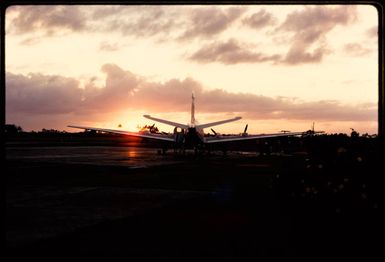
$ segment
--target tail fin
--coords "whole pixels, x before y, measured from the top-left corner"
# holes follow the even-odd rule
[[[192,96],[191,112],[191,124],[190,122],[191,126],[193,126],[194,128],[195,124],[195,98],[194,93],[193,91]]]

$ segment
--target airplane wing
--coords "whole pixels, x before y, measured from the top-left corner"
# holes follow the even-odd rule
[[[170,121],[163,119],[152,117],[149,115],[143,115],[143,117],[162,123],[167,124],[172,126],[177,127],[184,129],[188,129],[188,125],[178,123]]]
[[[306,134],[308,132],[288,132],[284,133],[276,133],[268,134],[248,135],[229,136],[211,137],[206,137],[204,142],[207,143],[214,143],[227,142],[236,141],[249,140],[267,138],[276,137],[293,136]],[[313,132],[316,133],[321,133],[319,132]]]
[[[205,124],[197,125],[196,128],[198,129],[202,129],[213,126],[222,124],[234,121],[240,120],[243,117],[235,117],[235,118],[219,121]]]
[[[156,134],[148,132],[132,132],[120,130],[109,129],[97,128],[93,127],[77,126],[69,125],[68,127],[81,129],[88,130],[100,131],[110,133],[120,134],[129,136],[140,137],[167,141],[174,142],[175,140],[173,136],[172,135]]]

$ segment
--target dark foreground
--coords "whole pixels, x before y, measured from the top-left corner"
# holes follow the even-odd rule
[[[230,153],[226,156],[215,155],[199,157],[189,154],[185,156],[160,156],[152,149],[117,147],[19,147],[6,148],[7,161],[6,218],[7,262],[23,258],[43,258],[51,260],[80,258],[156,258],[174,257],[183,258],[243,258],[295,256],[311,259],[317,257],[352,257],[358,255],[377,259],[384,256],[384,231],[381,194],[382,188],[379,177],[379,161],[375,156],[350,159],[346,156],[328,161],[308,154],[285,154],[265,156],[238,152]]]

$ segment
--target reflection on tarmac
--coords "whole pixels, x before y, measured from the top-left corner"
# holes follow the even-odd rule
[[[179,161],[174,158],[158,154],[156,148],[124,147],[92,146],[94,147],[84,146],[75,147],[71,146],[66,147],[10,147],[6,148],[6,160],[23,160],[41,162],[65,163],[72,164],[83,164],[104,165],[125,166],[133,168],[137,168],[144,167],[175,163]]]
[[[195,157],[193,150],[186,150],[185,155],[175,155],[171,149],[164,155],[159,153],[157,148],[133,147],[96,146],[60,146],[38,147],[21,147],[6,147],[6,160],[17,160],[37,163],[42,162],[66,164],[81,164],[105,166],[121,166],[133,168],[142,168],[170,164],[181,163]],[[256,156],[255,152],[231,151],[227,152],[226,159],[233,158]],[[219,151],[212,151],[209,156],[205,155],[204,158],[217,159],[223,157],[223,152]]]

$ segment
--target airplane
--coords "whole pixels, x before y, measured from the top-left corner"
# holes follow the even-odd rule
[[[314,131],[314,125],[312,130],[301,132],[291,132],[284,130],[279,133],[259,134],[252,135],[247,133],[248,124],[244,127],[244,132],[239,135],[221,135],[211,128],[214,135],[210,136],[205,135],[203,129],[239,120],[243,117],[240,116],[229,119],[203,124],[198,124],[195,118],[195,97],[193,92],[192,96],[191,111],[191,116],[190,123],[186,124],[183,124],[150,116],[151,115],[143,115],[143,117],[154,121],[173,126],[174,128],[174,133],[157,132],[153,132],[154,125],[148,127],[147,131],[145,128],[138,132],[133,132],[120,130],[70,125],[68,127],[94,131],[106,132],[108,133],[121,134],[129,136],[146,138],[171,142],[177,147],[190,148],[196,149],[206,145],[237,141],[251,140],[276,137],[295,136],[323,133],[323,131]]]

